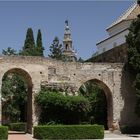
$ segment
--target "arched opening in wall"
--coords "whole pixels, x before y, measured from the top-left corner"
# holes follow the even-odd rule
[[[7,124],[12,124],[11,127],[12,130],[23,131],[30,133],[32,132],[32,80],[30,76],[25,70],[18,68],[14,68],[9,70],[3,75],[2,84],[2,124],[6,125]],[[19,123],[19,125],[13,125],[13,123]],[[25,124],[25,128],[24,130],[24,126]]]
[[[108,129],[112,127],[113,115],[112,102],[112,98],[111,93],[109,89],[106,84],[105,85],[102,81],[95,79],[91,80],[89,80],[83,83],[81,87],[79,89],[79,94],[82,95],[88,99],[90,103],[91,107],[91,109],[89,113],[88,114],[88,118],[87,118],[88,123],[95,124],[99,124],[104,125],[105,129]]]

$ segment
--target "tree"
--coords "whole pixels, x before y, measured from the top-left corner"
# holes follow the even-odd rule
[[[62,60],[63,58],[62,52],[63,48],[62,49],[62,44],[59,43],[59,41],[58,37],[55,37],[51,46],[50,47],[50,52],[49,57],[52,58],[59,60]]]
[[[87,114],[90,110],[90,105],[88,100],[82,96],[72,96],[64,95],[61,93],[57,91],[56,92],[48,91],[44,91],[46,90],[42,91],[36,96],[36,101],[39,106],[40,106],[41,111],[40,118],[39,116],[40,123],[44,124],[45,123],[52,122],[52,121],[56,123],[65,124],[78,124],[85,118]]]
[[[36,43],[36,49],[38,56],[45,56],[43,54],[44,48],[42,42],[42,36],[40,28],[38,31]]]
[[[136,110],[137,115],[140,116],[140,15],[138,15],[137,19],[133,21],[129,29],[129,33],[126,37],[126,42],[128,45],[128,67],[131,72],[131,74],[133,74],[135,80],[134,81],[134,86],[136,90],[137,99]]]
[[[5,55],[16,55],[17,54],[16,51],[17,50],[15,50],[10,47],[6,48],[8,49],[2,51],[2,54]]]
[[[137,4],[140,4],[140,0],[137,0]]]
[[[78,59],[78,63],[79,62],[83,63],[84,61],[81,57]]]
[[[20,53],[22,55],[24,55],[31,56],[29,55],[34,56],[36,55],[36,50],[35,45],[33,32],[32,28],[28,28],[27,30],[26,37],[24,44],[23,49]]]
[[[91,80],[86,82],[80,87],[79,91],[80,95],[82,95],[88,99],[90,103],[91,107],[91,111],[88,114],[88,120],[86,120],[92,124],[95,123],[104,125],[107,130],[107,102],[105,94],[103,90],[104,89],[102,89],[92,80]]]
[[[6,123],[9,122],[26,121],[26,109],[25,109],[27,101],[27,86],[25,82],[22,77],[16,74],[11,74],[9,75],[4,75],[2,85],[2,112],[5,118]]]

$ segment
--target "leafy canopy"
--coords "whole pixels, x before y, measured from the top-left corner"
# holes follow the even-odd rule
[[[136,112],[139,117],[140,115],[140,15],[138,15],[137,19],[133,21],[129,29],[129,33],[126,37],[126,41],[128,45],[128,67],[131,72],[134,76],[134,86],[136,90],[136,94],[138,98],[137,98],[138,100],[136,106]]]
[[[90,105],[88,100],[85,98],[81,96],[73,96],[63,95],[62,93],[56,92],[46,91],[42,91],[37,95],[36,100],[36,101],[41,108],[40,123],[47,123],[53,121],[57,123],[66,124],[79,124],[82,120],[86,116],[90,109]]]
[[[63,58],[62,50],[63,52],[62,44],[59,43],[59,38],[57,37],[55,37],[52,44],[51,43],[50,50],[50,54],[48,55],[49,57],[55,59],[60,60],[64,59]]]
[[[6,48],[8,49],[2,51],[2,54],[5,55],[16,55],[17,54],[16,51],[17,50],[15,50],[10,47]]]

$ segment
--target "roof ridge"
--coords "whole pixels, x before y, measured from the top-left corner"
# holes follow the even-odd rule
[[[134,2],[126,11],[121,14],[121,16],[119,16],[119,18],[115,21],[108,27],[105,29],[108,30],[109,29],[123,20],[127,18],[132,11],[136,8],[137,4],[137,2]]]

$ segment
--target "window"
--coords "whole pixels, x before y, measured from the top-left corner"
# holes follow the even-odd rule
[[[67,43],[65,49],[68,50],[68,45]]]

